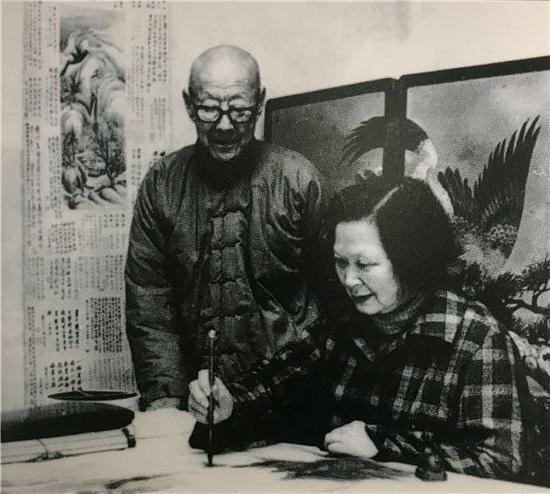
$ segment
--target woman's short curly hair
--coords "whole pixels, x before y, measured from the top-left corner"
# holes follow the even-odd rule
[[[327,226],[327,235],[328,245],[332,250],[336,225],[340,223],[361,220],[372,220],[378,229],[381,241],[398,279],[405,286],[411,289],[434,289],[448,285],[448,267],[457,261],[459,250],[450,220],[439,201],[425,182],[405,176],[399,184],[390,183],[382,177],[370,173],[361,183],[344,188],[334,196],[328,209]]]

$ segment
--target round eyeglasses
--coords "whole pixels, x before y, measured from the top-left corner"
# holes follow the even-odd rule
[[[248,123],[252,120],[256,113],[256,107],[232,108],[231,107],[226,110],[222,110],[220,107],[214,106],[195,105],[195,114],[200,121],[206,123],[216,123],[226,114],[232,122],[240,124]]]

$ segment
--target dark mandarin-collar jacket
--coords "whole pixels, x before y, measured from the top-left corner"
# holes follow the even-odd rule
[[[318,318],[318,304],[311,288],[315,274],[314,261],[324,201],[318,172],[302,155],[275,145],[254,141],[237,161],[220,165],[213,162],[199,144],[184,148],[167,156],[149,170],[144,178],[137,196],[130,236],[126,271],[127,333],[131,348],[142,407],[159,397],[186,397],[189,380],[195,379],[198,370],[206,366],[207,334],[211,328],[217,331],[218,368],[222,378],[230,379],[258,359],[269,358],[287,343],[300,337],[303,328]]]

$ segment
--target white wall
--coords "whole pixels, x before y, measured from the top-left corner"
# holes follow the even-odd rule
[[[187,85],[189,67],[193,58],[206,48],[223,43],[237,44],[251,51],[258,59],[269,98],[386,77],[397,77],[410,73],[548,55],[550,51],[549,6],[548,2],[509,2],[489,1],[485,2],[402,2],[256,3],[173,3],[172,12],[172,142],[173,148],[195,141],[194,129],[186,116],[180,90]]]
[[[195,141],[194,129],[186,117],[180,91],[186,85],[190,63],[204,49],[220,43],[234,43],[249,50],[258,58],[269,97],[278,96],[386,77],[396,77],[408,73],[549,55],[549,4],[545,2],[507,2],[490,1],[471,3],[446,2],[402,3],[391,2],[315,3],[170,3],[172,102],[172,149]],[[4,2],[2,6],[2,104],[2,381],[12,383],[9,387],[10,396],[3,396],[4,402],[22,402],[22,386],[13,383],[22,376],[20,343],[22,335],[23,308],[20,150],[21,146],[22,84],[21,70],[22,18],[22,2]]]

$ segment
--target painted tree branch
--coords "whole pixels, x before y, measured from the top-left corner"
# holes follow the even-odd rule
[[[545,315],[550,315],[550,307],[543,307],[529,303],[528,303],[521,299],[508,299],[507,304],[513,306],[510,308],[514,311],[520,308],[523,308],[531,311],[536,314]]]

